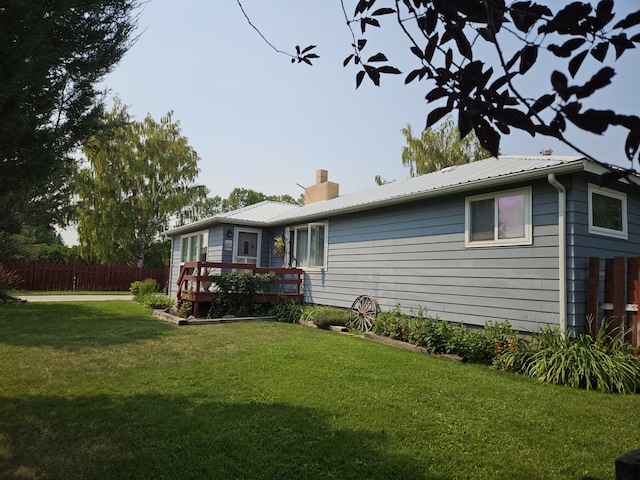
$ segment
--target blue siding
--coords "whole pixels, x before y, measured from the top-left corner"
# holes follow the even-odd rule
[[[640,196],[637,188],[632,189],[619,183],[607,187],[627,194],[628,234],[627,240],[592,234],[588,233],[588,183],[599,184],[599,178],[588,174],[574,176],[568,193],[567,210],[567,244],[568,310],[568,325],[583,329],[585,320],[588,280],[588,260],[590,256],[596,256],[602,258],[610,258],[616,256],[640,256]]]
[[[369,294],[376,298],[382,309],[389,309],[399,303],[405,311],[420,307],[446,320],[482,325],[488,320],[499,321],[509,319],[517,329],[534,330],[544,323],[558,323],[558,307],[557,191],[546,182],[540,182],[533,187],[533,245],[474,248],[464,248],[464,212],[465,196],[450,196],[388,208],[331,218],[328,230],[329,252],[326,272],[307,272],[305,276],[305,295],[308,302],[348,307],[359,294]]]

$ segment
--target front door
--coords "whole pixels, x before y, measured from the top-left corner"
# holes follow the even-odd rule
[[[234,262],[239,263],[254,264],[259,265],[259,248],[261,237],[261,232],[258,230],[235,228],[235,237]]]

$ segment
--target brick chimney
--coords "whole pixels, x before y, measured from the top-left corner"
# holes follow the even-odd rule
[[[339,195],[339,184],[328,181],[328,170],[316,170],[316,184],[310,187],[305,188],[305,205],[338,197]]]

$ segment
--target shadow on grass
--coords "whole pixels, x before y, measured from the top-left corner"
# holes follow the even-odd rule
[[[409,459],[389,454],[384,447],[392,440],[383,432],[340,430],[332,428],[326,414],[313,409],[277,404],[229,404],[212,401],[151,395],[140,395],[129,397],[105,396],[70,398],[33,396],[15,399],[0,399],[0,479],[59,478],[120,478],[305,479],[445,479],[447,476],[427,477],[422,469]]]
[[[149,310],[131,301],[101,301],[95,302],[34,303],[19,305],[8,305],[0,308],[0,344],[20,346],[46,347],[69,350],[110,346],[157,338],[161,333],[174,329],[172,325],[153,319]]]

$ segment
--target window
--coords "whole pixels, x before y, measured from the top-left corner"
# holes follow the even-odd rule
[[[327,234],[327,223],[313,223],[308,225],[292,228],[293,247],[292,252],[292,264],[298,268],[321,269],[326,269]]]
[[[207,232],[198,232],[198,233],[187,235],[181,237],[181,262],[206,261],[207,247],[207,240],[208,236]]]
[[[589,198],[588,204],[589,216],[589,233],[626,239],[628,238],[627,221],[627,203],[626,194],[591,184],[588,185]]]
[[[465,203],[465,246],[518,245],[532,244],[531,212],[531,187],[497,193],[468,197]]]

